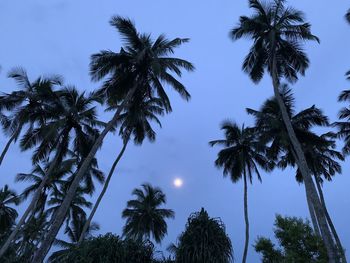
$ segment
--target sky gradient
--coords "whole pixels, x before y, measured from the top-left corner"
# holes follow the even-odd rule
[[[146,142],[140,147],[130,145],[120,163],[94,219],[101,226],[100,233],[111,232],[120,234],[124,222],[121,218],[121,213],[131,195],[131,190],[145,182],[161,187],[167,195],[167,207],[175,210],[176,218],[168,223],[168,235],[162,243],[163,251],[183,230],[189,214],[205,206],[211,217],[221,217],[233,244],[236,261],[241,259],[244,244],[243,183],[232,184],[228,178],[223,179],[222,172],[214,167],[214,161],[219,148],[209,148],[208,142],[224,136],[219,129],[221,121],[228,119],[251,125],[253,119],[244,112],[247,107],[257,109],[272,93],[271,80],[266,76],[259,85],[255,85],[241,70],[241,64],[251,44],[247,39],[233,42],[228,38],[228,32],[238,21],[239,16],[251,14],[247,2],[243,0],[197,1],[180,0],[176,1],[153,0],[149,1],[132,0],[124,1],[61,0],[39,1],[1,0],[0,5],[0,33],[1,37],[0,60],[2,71],[0,75],[1,92],[10,92],[16,88],[14,82],[6,78],[6,72],[15,66],[21,66],[27,69],[29,77],[33,79],[43,74],[62,74],[66,83],[76,85],[80,90],[93,91],[100,83],[91,83],[88,73],[90,55],[104,49],[118,51],[121,46],[119,34],[107,23],[113,14],[131,18],[140,32],[149,32],[155,37],[164,32],[169,38],[188,37],[191,41],[176,51],[176,56],[189,60],[195,64],[196,72],[184,75],[182,81],[193,97],[188,104],[169,89],[174,112],[161,119],[163,129],[156,127],[157,139],[155,143]],[[306,75],[293,86],[298,111],[314,104],[321,109],[335,122],[339,108],[346,105],[336,102],[340,91],[350,87],[350,82],[346,81],[344,74],[350,67],[349,53],[350,39],[350,26],[345,22],[344,15],[349,6],[344,0],[324,1],[311,1],[295,0],[288,3],[305,12],[315,34],[321,39],[321,44],[309,43],[305,46],[311,62]],[[276,170],[269,174],[263,174],[263,183],[254,180],[248,189],[251,245],[258,236],[272,237],[272,230],[275,214],[304,217],[308,216],[304,187],[296,183],[293,169]],[[350,169],[348,159],[342,164],[344,172],[331,183],[325,182],[324,191],[329,211],[346,250],[350,252],[349,203]],[[20,192],[26,185],[14,183],[14,174],[31,171],[30,152],[21,153],[15,144],[10,150],[1,168],[0,187],[6,183]],[[121,148],[121,139],[110,134],[98,154],[100,169],[107,173],[115,157]],[[180,176],[185,182],[181,189],[174,188],[171,181]],[[250,246],[248,262],[257,262],[258,256]],[[101,119],[106,120],[111,116],[101,111]],[[0,134],[0,146],[4,145],[7,139]]]

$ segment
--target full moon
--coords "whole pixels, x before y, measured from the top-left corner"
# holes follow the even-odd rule
[[[183,180],[180,178],[176,178],[173,182],[173,183],[176,188],[178,188],[182,187],[183,183]]]

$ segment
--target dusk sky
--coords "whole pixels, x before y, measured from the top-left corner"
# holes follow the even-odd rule
[[[146,182],[161,187],[167,196],[167,207],[175,211],[175,219],[168,222],[168,235],[162,242],[162,251],[184,230],[188,215],[205,207],[211,217],[220,217],[226,225],[226,230],[232,241],[235,257],[238,261],[242,256],[244,242],[243,181],[234,184],[213,165],[219,148],[210,148],[207,142],[224,137],[219,126],[227,118],[250,126],[254,120],[244,112],[247,107],[257,109],[272,93],[272,85],[269,76],[256,86],[241,70],[242,62],[251,44],[249,40],[232,41],[228,36],[230,29],[236,25],[240,15],[250,15],[247,0],[192,1],[184,0],[171,1],[157,0],[142,1],[138,0],[95,0],[58,0],[42,1],[0,0],[0,33],[1,37],[0,60],[1,67],[0,84],[2,92],[10,92],[16,88],[14,81],[6,77],[7,71],[16,66],[23,66],[32,80],[40,75],[63,74],[66,83],[76,85],[79,90],[93,91],[101,83],[91,83],[88,72],[90,55],[104,49],[119,51],[122,43],[116,30],[108,24],[112,14],[131,18],[140,32],[152,33],[153,38],[164,32],[168,38],[182,37],[191,38],[190,42],[177,50],[175,55],[193,62],[197,69],[194,73],[184,74],[182,81],[193,98],[187,103],[174,92],[168,89],[174,112],[162,118],[162,130],[154,124],[157,134],[156,143],[145,142],[142,146],[130,145],[118,167],[94,220],[100,224],[100,233],[112,232],[120,235],[124,222],[120,215],[131,195],[132,190]],[[343,18],[350,3],[344,0],[320,1],[290,0],[288,4],[305,12],[314,34],[320,38],[321,43],[308,43],[305,47],[311,62],[308,72],[293,87],[298,111],[315,104],[335,122],[339,108],[346,105],[337,102],[337,97],[342,90],[350,88],[350,83],[343,74],[350,69],[350,27]],[[252,245],[258,236],[272,237],[273,222],[276,214],[308,218],[304,186],[296,183],[293,169],[276,170],[269,174],[263,173],[262,183],[255,179],[248,189],[250,228],[250,241]],[[349,158],[342,165],[344,173],[336,176],[333,182],[324,184],[324,191],[329,211],[346,250],[350,252],[350,190],[350,177]],[[27,185],[14,183],[16,173],[31,171],[30,152],[20,152],[18,145],[13,145],[0,168],[0,188],[6,183],[19,192]],[[107,173],[121,147],[120,137],[110,134],[97,156],[101,170]],[[250,246],[247,262],[258,262],[259,255]],[[178,176],[185,182],[181,188],[174,188],[173,181]],[[100,109],[100,118],[106,121],[110,115]],[[0,135],[1,149],[8,139]],[[99,185],[93,201],[101,190]]]

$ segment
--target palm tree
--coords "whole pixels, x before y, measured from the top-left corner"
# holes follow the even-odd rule
[[[73,172],[73,168],[76,162],[76,159],[66,159],[61,162],[58,167],[56,167],[49,177],[40,193],[37,203],[35,207],[31,212],[31,214],[24,224],[22,232],[30,226],[33,222],[39,218],[45,217],[45,220],[46,223],[40,227],[40,232],[42,237],[44,235],[46,230],[49,226],[49,222],[46,222],[46,220],[49,216],[49,213],[47,211],[47,202],[49,197],[58,190],[59,185],[63,183],[66,177]],[[16,182],[29,182],[32,184],[24,189],[20,196],[22,200],[25,200],[32,195],[34,195],[45,179],[47,175],[47,172],[51,164],[49,161],[44,161],[43,164],[36,164],[30,173],[19,173],[16,177]],[[39,243],[41,238],[37,238]]]
[[[332,125],[334,126],[338,129],[338,133],[337,134],[340,138],[344,140],[345,144],[342,150],[345,156],[350,154],[350,135],[349,131],[350,119],[350,108],[349,106],[347,107],[343,107],[339,112],[339,119],[341,120],[336,122]],[[340,102],[350,102],[350,90],[346,90],[342,91],[338,98],[339,103]],[[350,81],[350,71],[348,72],[347,73],[347,77]]]
[[[97,160],[94,159],[90,168],[84,176],[75,197],[72,202],[68,213],[66,217],[66,222],[65,233],[69,232],[71,228],[70,225],[74,225],[73,228],[80,224],[86,223],[86,214],[84,208],[91,208],[91,203],[86,200],[84,196],[85,194],[92,195],[95,188],[93,181],[94,179],[102,183],[104,180],[104,175],[98,168]],[[76,155],[70,151],[75,158],[65,160],[61,165],[59,174],[64,174],[60,180],[55,180],[52,184],[51,191],[47,193],[45,197],[46,205],[50,207],[46,211],[50,219],[50,220],[43,231],[40,239],[38,240],[42,241],[54,219],[54,216],[61,204],[64,198],[64,194],[74,178],[74,169],[78,169],[79,163],[76,158]]]
[[[22,150],[27,150],[37,146],[32,158],[34,164],[46,157],[55,150],[58,157],[58,161],[62,159],[68,152],[72,142],[74,152],[79,156],[88,154],[86,152],[91,143],[91,138],[97,138],[100,132],[95,128],[105,124],[97,120],[96,106],[94,104],[98,99],[93,93],[89,94],[81,93],[73,86],[66,86],[59,90],[52,92],[48,95],[51,102],[51,107],[46,110],[50,118],[45,124],[34,128],[25,133],[20,143]]]
[[[26,72],[23,68],[15,68],[9,72],[8,77],[13,78],[17,83],[20,89],[9,94],[4,94],[0,96],[0,106],[1,116],[0,120],[6,135],[10,137],[0,157],[0,166],[11,144],[18,139],[24,126],[28,125],[28,130],[29,132],[37,121],[39,125],[44,125],[46,118],[45,109],[47,105],[46,94],[56,86],[60,86],[62,83],[62,78],[59,76],[43,77],[39,77],[31,83]],[[10,112],[10,116],[6,116],[3,112],[5,111]]]
[[[298,166],[303,177],[304,183],[308,197],[312,204],[316,213],[322,236],[326,246],[330,262],[335,262],[336,253],[333,241],[327,223],[326,217],[310,172],[300,143],[297,138],[290,121],[287,110],[279,93],[280,81],[283,78],[291,82],[295,82],[298,78],[298,74],[304,75],[309,63],[307,56],[302,48],[302,43],[308,40],[319,41],[317,37],[312,34],[310,29],[311,25],[305,22],[303,13],[290,7],[285,7],[285,0],[276,0],[266,4],[263,3],[258,0],[249,0],[250,6],[255,12],[251,17],[241,16],[238,26],[232,29],[230,33],[233,40],[239,39],[245,37],[252,39],[254,43],[243,63],[243,71],[249,74],[249,75],[254,82],[259,82],[262,78],[266,69],[272,78],[274,94],[279,105],[286,128],[296,154]]]
[[[219,218],[210,218],[207,212],[202,208],[200,212],[194,213],[189,217],[185,230],[178,238],[178,245],[172,245],[167,249],[175,254],[176,259],[175,262],[182,263],[228,263],[233,261],[233,251],[231,241],[225,231],[225,226]]]
[[[175,73],[180,78],[183,69],[191,72],[194,68],[192,64],[182,59],[169,57],[177,47],[189,40],[177,38],[170,41],[166,39],[164,35],[159,36],[154,42],[149,35],[138,33],[134,25],[129,19],[125,19],[121,17],[112,17],[111,24],[121,33],[125,45],[118,54],[111,51],[102,51],[98,54],[92,55],[91,68],[92,80],[99,80],[108,77],[99,93],[103,99],[113,106],[120,104],[113,117],[107,124],[105,128],[95,142],[88,155],[81,166],[66,196],[65,200],[57,214],[52,227],[41,247],[36,252],[33,262],[40,262],[44,259],[50,248],[60,228],[75,192],[79,185],[80,179],[88,168],[89,164],[101,145],[106,135],[115,128],[121,113],[128,104],[135,93],[147,94],[151,96],[156,93],[166,106],[167,104],[167,110],[171,111],[170,101],[165,91],[162,83],[167,83],[172,87],[184,98],[188,100],[190,96],[186,89],[171,73]]]
[[[331,182],[336,173],[341,173],[341,166],[337,160],[343,161],[344,159],[343,155],[335,149],[336,145],[334,139],[335,135],[332,133],[327,133],[320,136],[313,134],[314,139],[305,140],[302,144],[306,159],[311,171],[314,176],[318,192],[320,196],[321,202],[326,215],[328,224],[334,237],[340,257],[342,257],[342,262],[346,262],[346,258],[344,252],[341,242],[327,208],[322,188],[323,182],[326,180]],[[288,165],[294,166],[296,165],[294,156],[289,152],[282,156],[279,165],[280,167],[284,168]],[[303,179],[298,168],[296,174],[296,179],[299,183],[303,183]],[[319,230],[316,228],[315,233],[319,235]]]
[[[47,227],[48,221],[47,222],[48,214],[45,210],[44,212],[30,217],[28,221],[24,224],[18,237],[17,248],[16,252],[17,256],[24,259],[24,262],[29,260],[32,256],[34,252],[37,248],[39,241],[40,243],[40,238],[43,234],[44,230]]]
[[[46,182],[40,194],[35,210],[31,211],[33,216],[36,212],[43,213],[45,210],[47,202],[47,198],[55,191],[57,190],[58,184],[64,180],[63,178],[68,174],[72,172],[73,167],[75,163],[75,159],[67,159],[62,161],[58,167],[54,170],[50,177]],[[39,164],[36,164],[30,174],[23,173],[19,173],[16,177],[16,182],[29,182],[31,183],[28,187],[24,189],[20,196],[22,200],[26,200],[30,196],[34,194],[40,186],[42,182],[47,175],[47,171],[50,166],[50,162],[44,162],[43,165]]]
[[[79,188],[70,206],[67,214],[65,219],[66,225],[65,229],[69,232],[69,227],[72,222],[75,222],[72,224],[77,224],[76,220],[77,221],[82,221],[82,220],[86,221],[86,213],[84,208],[91,208],[92,203],[86,200],[84,196],[88,192],[83,188]],[[69,187],[69,183],[64,182],[58,190],[53,193],[48,203],[51,207],[46,211],[53,217],[63,202],[66,192]]]
[[[120,125],[119,134],[123,139],[123,147],[112,165],[102,190],[85,224],[79,240],[79,245],[84,238],[85,233],[108,187],[112,176],[116,167],[123,155],[127,147],[129,140],[133,135],[134,144],[141,145],[146,136],[151,142],[155,141],[155,133],[149,121],[154,121],[161,126],[161,123],[155,114],[163,115],[162,100],[155,98],[150,98],[143,96],[135,96],[131,102],[129,107],[119,116],[118,124]],[[111,107],[110,110],[114,108],[115,107]]]
[[[18,215],[17,210],[10,206],[11,205],[18,205],[20,200],[17,195],[13,190],[9,189],[8,185],[5,185],[0,191],[0,236],[9,231],[9,229],[13,226]]]
[[[13,231],[3,246],[0,251],[0,257],[1,257],[17,234],[20,228],[30,213],[35,210],[37,203],[44,188],[51,175],[61,161],[69,152],[69,147],[72,143],[73,150],[76,154],[86,156],[92,142],[98,136],[99,132],[95,127],[103,124],[97,120],[96,107],[92,104],[98,99],[92,94],[87,96],[83,93],[81,94],[73,87],[66,87],[57,91],[46,91],[46,99],[50,104],[46,106],[45,113],[48,117],[43,125],[38,125],[29,129],[23,136],[20,143],[22,149],[27,150],[37,146],[32,158],[34,164],[53,155],[53,157],[47,170],[46,175],[41,181],[40,185],[37,188],[29,205]],[[90,164],[88,168],[92,168]]]
[[[70,225],[66,228],[65,232],[68,236],[69,240],[69,242],[62,240],[56,239],[54,244],[62,248],[61,250],[56,251],[48,258],[48,262],[65,262],[66,259],[67,261],[67,255],[72,251],[70,250],[77,246],[79,238],[80,238],[83,228],[86,222],[86,218],[83,217],[78,220],[73,220]],[[92,237],[91,236],[92,232],[98,230],[99,230],[99,225],[96,223],[92,222],[86,232],[85,237],[86,238]]]
[[[314,176],[317,188],[324,211],[330,228],[335,240],[338,251],[343,262],[347,262],[343,247],[333,222],[329,214],[326,204],[322,188],[323,182],[326,180],[331,182],[333,177],[337,173],[341,173],[342,170],[338,160],[344,161],[343,155],[335,149],[336,145],[334,138],[336,136],[332,133],[326,133],[319,136],[321,143],[315,144],[308,143],[304,143],[303,146],[306,156],[308,164]],[[297,178],[300,182],[302,178],[299,171],[297,171]],[[324,178],[323,180],[322,175]]]
[[[167,224],[165,220],[167,218],[174,218],[174,214],[173,210],[169,209],[160,208],[161,205],[166,203],[166,197],[160,188],[151,186],[150,184],[143,184],[141,189],[135,188],[132,193],[137,198],[127,202],[127,208],[123,210],[122,217],[127,220],[122,233],[128,238],[139,240],[143,240],[153,238],[159,244],[167,233]]]
[[[258,111],[247,107],[247,113],[254,116],[255,120],[255,127],[258,132],[259,141],[268,146],[267,157],[277,162],[285,152],[293,160],[295,160],[295,152],[290,140],[282,118],[282,115],[278,105],[277,101],[274,97],[265,101]],[[313,127],[321,126],[325,127],[329,125],[328,119],[322,112],[322,111],[314,106],[309,107],[297,113],[295,112],[295,108],[293,95],[287,85],[283,85],[279,91],[285,105],[294,130],[299,141],[303,144],[307,143],[314,144],[324,143],[317,135],[310,131]]]
[[[255,110],[247,107],[247,113],[251,115],[255,118],[255,126],[259,133],[259,139],[263,144],[268,145],[268,157],[274,160],[279,158],[281,153],[286,152],[293,154],[294,152],[289,136],[287,132],[277,100],[273,97],[265,101],[259,110]],[[303,143],[310,141],[317,143],[318,137],[315,137],[315,134],[310,132],[310,129],[316,126],[321,126],[325,127],[329,125],[328,119],[322,112],[322,111],[314,106],[307,108],[297,113],[295,111],[295,104],[293,95],[291,89],[284,83],[280,88],[280,95],[286,108],[294,130],[297,135],[298,140],[302,140]]]
[[[227,121],[222,124],[221,129],[224,130],[225,135],[225,139],[212,141],[210,143],[211,146],[218,144],[224,147],[218,154],[215,164],[218,168],[223,168],[223,172],[224,176],[229,175],[234,184],[243,178],[244,184],[244,214],[246,227],[245,236],[245,244],[242,262],[246,262],[249,243],[249,228],[247,186],[247,179],[252,183],[253,173],[257,175],[258,180],[261,181],[260,173],[257,167],[260,167],[266,171],[272,170],[273,163],[267,159],[265,155],[266,147],[259,142],[256,131],[252,128],[242,126],[241,129],[236,123]]]
[[[341,172],[341,168],[337,160],[343,160],[342,154],[335,150],[335,141],[331,138],[335,136],[331,132],[320,136],[311,131],[312,128],[319,126],[329,126],[328,118],[323,114],[321,110],[314,106],[305,109],[297,113],[295,112],[294,99],[290,89],[285,85],[283,85],[280,92],[298,139],[302,145],[308,165],[314,177],[323,208],[326,214],[327,220],[340,252],[342,252],[342,248],[341,243],[326,207],[321,186],[321,176],[330,181],[336,172]],[[259,110],[247,109],[247,112],[255,117],[255,122],[257,130],[259,130],[259,140],[264,144],[269,145],[267,153],[268,157],[274,160],[278,161],[278,166],[283,169],[289,166],[296,166],[296,155],[289,139],[279,108],[278,104],[275,98],[271,98],[266,101]],[[316,235],[320,233],[318,224],[312,204],[309,203],[310,213]],[[296,178],[299,183],[304,181],[299,169],[297,169]],[[342,261],[346,262],[345,257]]]

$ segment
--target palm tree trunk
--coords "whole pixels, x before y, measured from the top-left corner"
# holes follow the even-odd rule
[[[311,220],[313,225],[314,231],[317,236],[321,237],[321,235],[318,222],[316,216],[315,210],[313,206],[311,199],[310,201],[310,196],[306,194],[306,197]],[[305,189],[306,191],[306,186]]]
[[[312,222],[315,234],[321,237],[319,226],[316,216],[314,206],[313,208],[312,202],[309,195],[306,192],[306,197],[309,211],[311,220]],[[296,163],[297,161],[297,156],[294,149],[293,150],[293,146],[291,150],[293,156],[295,160]],[[306,191],[306,188],[305,189]]]
[[[294,150],[297,157],[296,162],[300,171],[302,175],[305,187],[307,198],[310,198],[311,202],[313,206],[319,226],[322,238],[324,242],[327,252],[329,263],[337,263],[337,255],[336,250],[327,222],[325,214],[323,209],[315,186],[312,178],[311,173],[306,161],[305,155],[303,151],[300,143],[298,140],[294,130],[284,102],[280,94],[279,89],[280,84],[278,74],[276,56],[276,51],[275,34],[276,33],[272,32],[271,37],[271,45],[272,49],[270,69],[273,85],[274,94],[278,104],[281,111],[282,118],[284,123],[290,140],[292,144]]]
[[[129,138],[128,138],[123,145],[123,147],[113,164],[109,172],[107,179],[104,184],[103,188],[91,212],[86,222],[85,223],[81,233],[77,244],[80,245],[83,240],[85,237],[86,232],[88,229],[90,225],[94,215],[106,191],[109,185],[109,183],[116,167],[118,163],[123,155],[126,149],[127,145],[129,141]]]
[[[56,153],[56,155],[49,168],[46,175],[41,182],[39,186],[35,192],[30,204],[29,205],[25,211],[21,218],[16,225],[16,226],[6,241],[3,245],[0,250],[0,258],[2,257],[7,250],[11,243],[15,238],[22,225],[24,224],[26,219],[30,213],[30,212],[35,210],[36,209],[36,205],[48,180],[54,169],[55,169],[61,155],[61,149],[59,149]]]
[[[117,110],[113,117],[111,121],[108,122],[105,128],[101,133],[99,137],[97,138],[88,155],[83,162],[74,179],[72,182],[70,187],[66,194],[66,196],[56,214],[55,219],[45,239],[39,249],[35,252],[33,260],[30,262],[36,263],[43,262],[43,261],[51,247],[54,240],[65,218],[67,212],[69,208],[70,204],[74,197],[77,189],[82,178],[89,168],[90,164],[94,157],[97,151],[102,144],[105,137],[116,125],[119,117],[122,111],[127,105],[129,101],[136,91],[138,85],[134,85],[132,89],[128,93],[123,102]]]
[[[285,105],[279,91],[279,79],[277,75],[277,71],[276,62],[275,56],[273,56],[272,63],[272,70],[271,68],[273,82],[274,94],[279,105],[284,123],[290,140],[295,151],[297,156],[297,161],[298,167],[303,177],[303,180],[305,185],[306,193],[309,197],[313,205],[319,225],[321,234],[327,251],[329,263],[336,263],[337,261],[336,253],[334,244],[327,222],[325,214],[323,209],[308,167],[304,153],[293,128]]]
[[[0,167],[8,150],[10,146],[15,139],[17,134],[15,132],[15,134],[11,136],[11,137],[5,146],[5,147],[1,154],[0,159]]]
[[[45,235],[53,221],[53,217],[51,217],[49,222],[47,224],[42,231],[42,232],[39,239],[38,240],[37,244],[35,245],[37,246],[39,245],[42,240],[43,240]]]
[[[319,177],[317,176],[315,176],[316,185],[317,187],[321,202],[322,205],[330,228],[334,237],[338,250],[342,259],[342,262],[345,263],[347,262],[345,255],[344,250],[339,237],[336,230],[334,225],[328,212],[325,201],[322,188]]]
[[[245,263],[247,258],[248,249],[249,243],[249,225],[248,210],[247,191],[247,184],[246,171],[244,167],[244,207],[245,225],[245,243],[243,256],[242,263]]]

